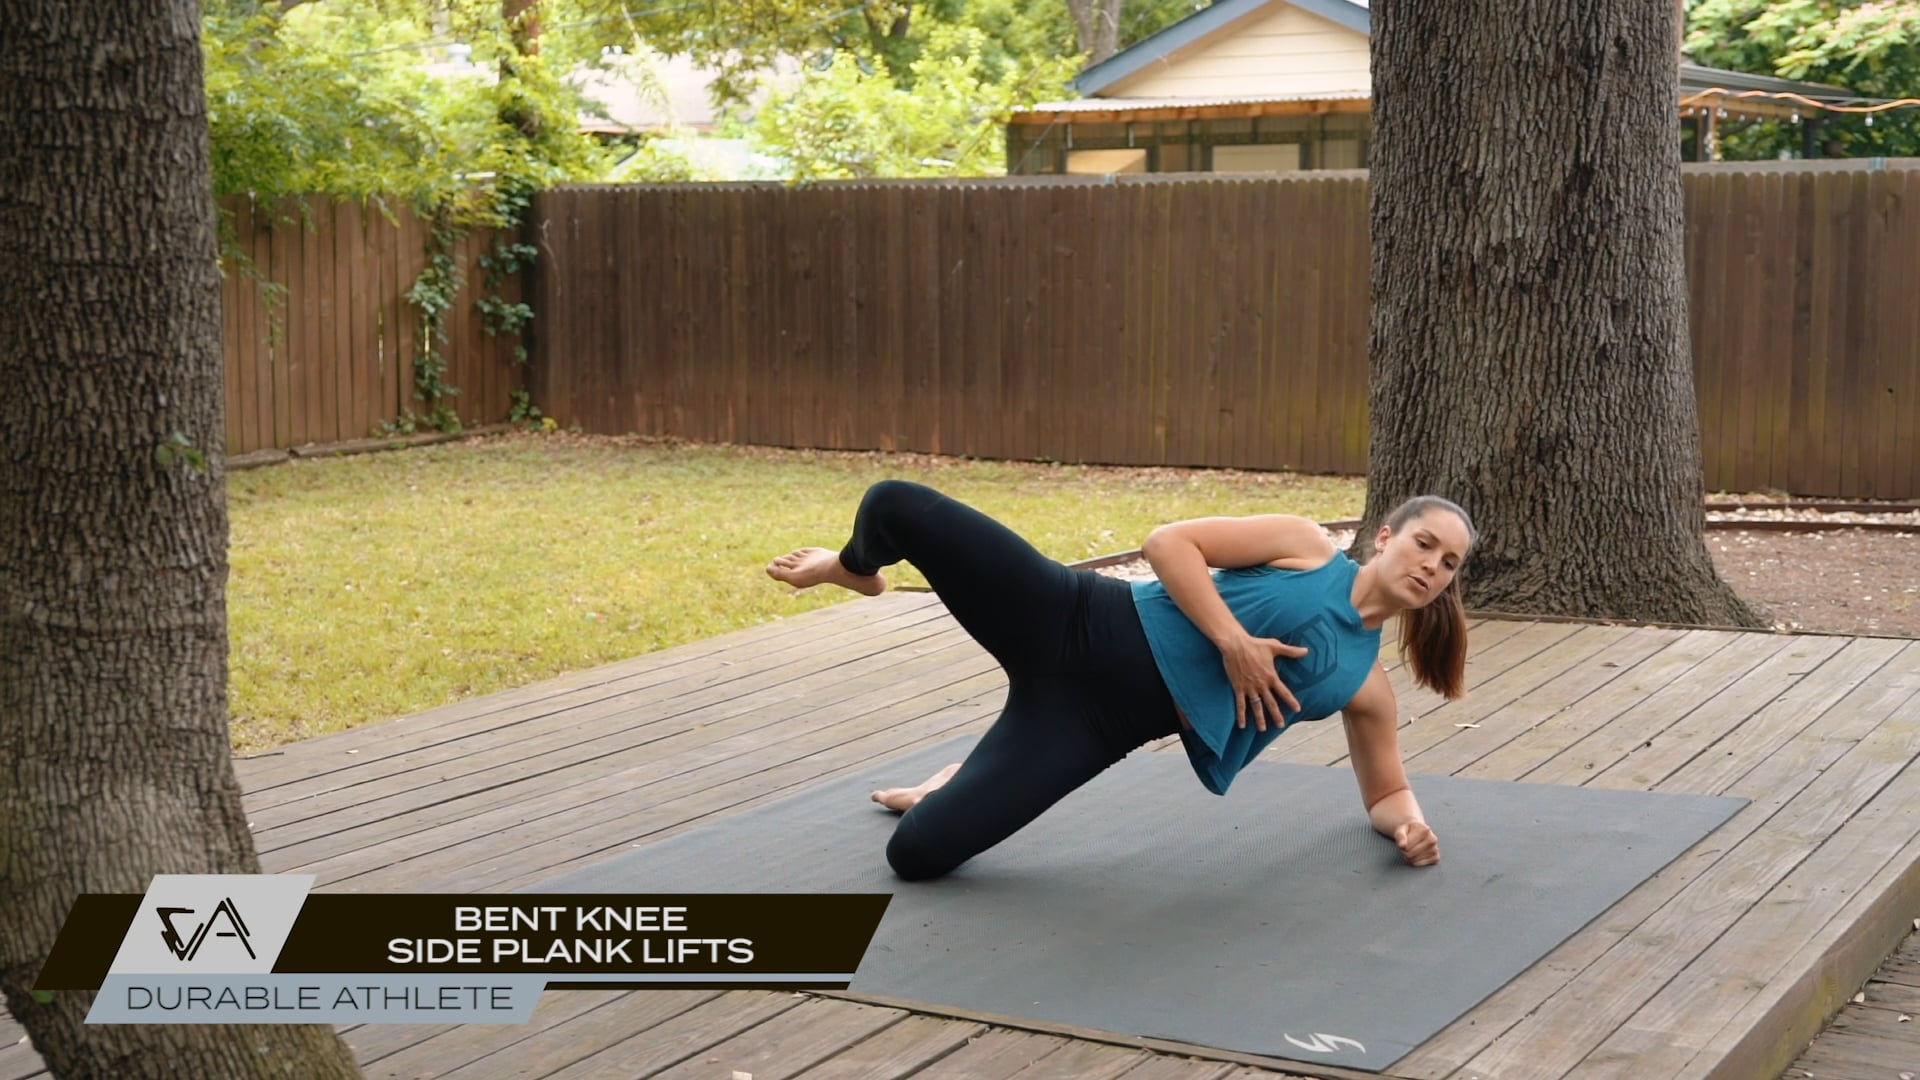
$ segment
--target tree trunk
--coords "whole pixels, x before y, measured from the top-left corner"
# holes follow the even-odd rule
[[[0,756],[10,773],[0,795],[0,991],[55,1076],[329,1077],[359,1075],[349,1052],[328,1026],[82,1025],[93,994],[62,992],[43,1005],[29,991],[71,904],[80,892],[143,893],[154,873],[239,873],[259,871],[230,758],[227,717],[226,542],[221,322],[199,16],[196,0],[135,4],[22,0],[0,25],[0,305],[10,322],[0,342],[0,626]],[[177,431],[204,459],[204,470],[155,455]]]
[[[519,69],[521,62],[538,54],[540,30],[538,0],[502,0],[502,15],[508,29],[512,51],[498,62],[498,74],[503,88],[514,89],[518,87]],[[524,92],[515,92],[506,97],[501,106],[500,121],[530,140],[536,140],[542,135],[542,119],[537,109],[527,101]]]
[[[1744,626],[1765,625],[1718,577],[1704,543],[1703,482],[1686,307],[1673,0],[1539,0],[1520,12],[1499,0],[1383,0],[1373,8],[1374,143],[1371,155],[1371,453],[1365,537],[1400,498],[1424,491],[1450,496],[1472,513],[1482,539],[1467,569],[1470,606],[1530,613]]]
[[[866,8],[861,12],[867,28],[869,45],[886,64],[889,75],[897,85],[910,89],[914,81],[912,65],[920,53],[921,43],[909,37],[914,7],[912,0]]]
[[[1111,57],[1118,49],[1118,38],[1124,0],[1066,0],[1075,25],[1080,50],[1089,54],[1088,65],[1097,64]]]

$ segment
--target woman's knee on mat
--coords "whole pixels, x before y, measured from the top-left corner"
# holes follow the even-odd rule
[[[886,849],[886,858],[897,876],[908,881],[930,880],[946,875],[965,861],[965,856],[956,856],[950,848],[928,841],[912,824],[909,818],[903,817],[891,836]]]

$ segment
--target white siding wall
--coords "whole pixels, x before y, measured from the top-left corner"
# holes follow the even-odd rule
[[[1370,92],[1368,40],[1364,35],[1307,13],[1278,0],[1264,12],[1250,17],[1099,93],[1101,97],[1207,97]]]

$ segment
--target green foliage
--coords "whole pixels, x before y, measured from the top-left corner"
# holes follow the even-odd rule
[[[920,58],[913,63],[911,90],[892,77],[884,62],[849,50],[836,54],[822,70],[810,72],[791,93],[770,101],[754,123],[752,138],[764,152],[788,162],[794,180],[992,175],[1004,171],[1004,150],[999,126],[1013,107],[1065,94],[1064,84],[1078,65],[1074,59],[1056,58],[1022,68],[1008,60],[998,81],[986,76],[988,36],[976,28],[942,25],[931,30]]]
[[[1920,98],[1920,0],[1689,0],[1686,49],[1702,64],[1849,88],[1865,98]],[[1904,156],[1920,154],[1920,108],[1884,111],[1870,121],[1860,115],[1826,114],[1818,137],[1833,156]],[[1723,142],[1728,158],[1770,158],[1783,149],[1797,149],[1802,137],[1791,123],[1767,122],[1728,132]]]
[[[532,403],[529,393],[523,390],[510,391],[511,406],[508,418],[511,423],[525,423],[544,432],[551,432],[557,428],[557,423]]]
[[[1211,6],[1212,0],[1129,0],[1121,15],[1120,47],[1125,48],[1192,14]]]
[[[579,95],[560,77],[572,53],[565,47],[521,57],[498,1],[456,0],[439,12],[445,31],[426,9],[385,5],[376,0],[313,0],[282,12],[277,4],[256,5],[247,0],[211,0],[203,15],[216,193],[263,197],[313,194],[389,200],[425,207],[445,207],[459,224],[495,224],[512,216],[502,193],[597,177],[607,164],[602,150],[575,130]],[[444,62],[454,40],[471,47],[471,63]]]
[[[499,294],[509,279],[534,263],[538,255],[538,248],[530,244],[508,243],[502,238],[496,238],[493,250],[478,260],[485,275],[486,294],[475,302],[483,317],[483,327],[489,336],[506,334],[521,338],[535,315],[530,305],[522,301],[509,301]],[[529,358],[524,343],[515,345],[515,362],[524,365]]]
[[[154,455],[157,462],[164,467],[170,468],[178,463],[204,474],[208,469],[208,463],[205,455],[184,432],[175,431],[170,437],[155,447]]]
[[[643,142],[625,158],[609,170],[606,180],[613,183],[682,183],[715,180],[720,178],[708,173],[685,154],[667,145],[663,140],[649,140]]]

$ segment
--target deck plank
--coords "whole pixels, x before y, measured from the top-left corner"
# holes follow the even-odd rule
[[[1068,1039],[1011,1029],[995,1028],[969,1040],[965,1046],[940,1059],[914,1075],[915,1080],[1004,1080],[1022,1072],[1054,1051],[1068,1045]]]
[[[1875,714],[1897,707],[1898,682],[1920,667],[1920,644],[1894,639],[1850,639],[1842,650],[1756,713],[1707,752],[1697,756],[1660,783],[1661,789],[1713,794],[1724,790],[1740,776],[1758,767],[1826,713],[1848,701]]]
[[[1735,690],[1756,671],[1790,646],[1784,637],[1749,635],[1740,637],[1698,664],[1650,698],[1614,718],[1522,775],[1527,782],[1583,785],[1652,740],[1668,732],[1685,717],[1723,693]]]
[[[1848,896],[1845,885],[1880,857],[1888,838],[1905,830],[1920,830],[1899,802],[1901,784],[1911,793],[1920,767],[1912,765],[1850,824],[1851,836],[1835,835],[1738,924],[1675,983],[1697,984],[1717,970],[1736,985],[1715,986],[1699,1006],[1697,1020],[1689,1003],[1686,1043],[1698,1048],[1688,1071],[1712,1071],[1727,1062],[1741,1063],[1747,1072],[1782,1065],[1823,1027],[1828,1016],[1843,1008],[1861,970],[1871,968],[1897,944],[1913,911],[1920,910],[1920,835],[1914,835]],[[1728,956],[1728,946],[1759,941],[1748,956]],[[1726,1022],[1711,1037],[1693,1038],[1723,1016]],[[1636,1017],[1631,1027],[1644,1027],[1654,1017]],[[1837,913],[1831,910],[1836,895],[1845,899]],[[1834,866],[1851,855],[1842,872]],[[1672,1005],[1657,999],[1649,1008]]]
[[[48,1076],[43,1060],[27,1039],[24,1030],[7,1014],[0,1012],[0,1036],[7,1040],[0,1048],[0,1080],[25,1080],[30,1077]]]
[[[735,1072],[750,1074],[754,1080],[787,1080],[906,1018],[910,1013],[849,1002],[811,998],[759,1025],[655,1075],[660,1080],[707,1080],[714,1077],[729,1077]]]
[[[1456,726],[1462,724],[1479,724],[1505,706],[1525,700],[1545,687],[1578,682],[1577,671],[1596,662],[1593,658],[1612,643],[1614,628],[1552,623],[1553,632],[1530,636],[1527,640],[1537,650],[1496,675],[1471,682],[1468,697],[1445,703],[1421,715],[1401,732],[1400,744],[1403,758],[1411,762],[1475,729]],[[1349,759],[1343,752],[1334,763],[1345,764]]]
[[[1517,780],[1572,745],[1620,717],[1659,699],[1679,708],[1689,699],[1686,687],[1675,690],[1673,685],[1734,642],[1739,635],[1718,631],[1687,631],[1646,659],[1623,670],[1619,678],[1607,682],[1552,715],[1549,720],[1523,732],[1456,771],[1456,775],[1489,779]]]
[[[1745,673],[1738,680],[1621,755],[1618,760],[1602,767],[1603,758],[1590,754],[1582,765],[1593,773],[1586,782],[1587,786],[1632,790],[1650,790],[1740,727],[1742,723],[1801,685],[1844,646],[1846,638],[1800,638]]]
[[[252,797],[249,817],[261,828],[320,815],[345,806],[363,806],[386,792],[414,786],[420,773],[465,767],[476,757],[482,763],[521,751],[530,737],[563,740],[623,728],[658,729],[691,714],[725,715],[748,695],[756,706],[801,699],[843,666],[878,659],[878,669],[912,661],[929,637],[949,645],[967,640],[950,619],[925,611],[911,611],[879,628],[850,624],[840,637],[811,646],[802,638],[786,651],[756,654],[736,662],[715,658],[713,669],[695,677],[627,689],[616,683],[594,688],[591,696],[579,693],[539,699],[520,708],[489,714],[484,723],[442,734],[422,747],[409,731],[391,741],[354,749],[352,762],[300,780],[285,781]]]
[[[1235,1067],[1224,1063],[1191,1058],[1183,1058],[1153,1053],[1122,1074],[1124,1080],[1223,1080]]]
[[[911,1013],[904,1019],[847,1048],[800,1074],[802,1080],[888,1080],[917,1074],[921,1069],[953,1052],[988,1030],[987,1025]]]
[[[524,686],[308,740],[290,748],[237,758],[234,765],[247,792],[264,795],[282,784],[310,781],[334,767],[349,768],[348,751],[377,747],[387,754],[431,744],[455,732],[496,726],[506,712],[530,706],[536,710],[571,693],[591,698],[619,692],[615,684],[657,672],[674,671],[673,677],[730,669],[752,653],[802,647],[816,637],[863,625],[874,619],[940,609],[937,599],[927,594],[898,594],[861,602],[845,602],[736,632],[528,684]]]
[[[1892,750],[1868,741],[1884,719],[1895,713],[1909,693],[1870,683],[1858,687],[1811,720],[1774,753],[1724,785],[1702,786],[1684,770],[1669,782],[1669,789],[1746,797],[1753,801],[1711,836],[1660,871],[1599,918],[1396,1065],[1395,1073],[1420,1080],[1449,1076],[1498,1038],[1506,1035],[1601,959],[1620,941],[1722,861],[1737,861],[1736,847],[1789,807],[1842,796],[1853,779],[1859,800],[1870,795],[1872,777],[1862,780],[1857,771],[1865,760]],[[1709,759],[1690,767],[1704,773],[1720,767]],[[1842,760],[1851,760],[1850,771],[1833,771]],[[1539,1028],[1551,1042],[1551,1024]]]
[[[1617,1062],[1631,1065],[1635,1077],[1680,1076],[1716,1042],[1724,1052],[1743,1042],[1750,1026],[1719,1039],[1742,1013],[1781,1013],[1769,1045],[1748,1050],[1750,1064],[1745,1073],[1776,1072],[1795,1056],[1793,1051],[1821,1028],[1828,1007],[1838,1008],[1845,1000],[1843,987],[1829,987],[1836,1000],[1820,1003],[1820,1015],[1809,1024],[1802,1011],[1810,1001],[1792,973],[1802,968],[1802,950],[1823,953],[1857,921],[1858,913],[1832,912],[1825,903],[1830,893],[1861,895],[1879,872],[1860,880],[1860,863],[1885,873],[1893,856],[1904,855],[1901,870],[1911,869],[1920,855],[1920,843],[1912,840],[1893,853],[1878,850],[1885,839],[1873,830],[1875,810],[1885,815],[1885,802],[1878,800],[1770,892],[1765,903],[1752,906],[1730,929],[1677,973],[1668,984],[1591,1053],[1586,1064]],[[1909,769],[1899,795],[1910,800],[1920,789],[1920,769]],[[1787,1046],[1781,1032],[1801,1031]],[[1910,885],[1906,893],[1909,904],[1918,893]]]
[[[1860,993],[1864,1001],[1846,1004],[1827,1029],[1818,1035],[1783,1075],[1789,1077],[1811,1076],[1829,1080],[1852,1077],[1883,1079],[1903,1071],[1920,1073],[1920,985],[1910,985],[1920,964],[1920,932],[1909,932],[1900,947]]]
[[[1592,696],[1604,694],[1609,686],[1679,639],[1684,632],[1660,628],[1592,627],[1582,637],[1603,642],[1599,649],[1585,653],[1546,681],[1493,708],[1475,709],[1470,718],[1422,718],[1445,724],[1474,723],[1477,727],[1456,729],[1448,736],[1405,756],[1409,772],[1445,775],[1460,773],[1513,740],[1554,719]],[[1478,688],[1474,688],[1468,702],[1482,697]],[[1577,638],[1562,644],[1567,648],[1575,647]]]
[[[658,992],[629,993],[608,1007],[587,1015],[636,1016],[642,1023],[612,1032],[611,1042],[602,1031],[589,1040],[583,1031],[573,1031],[576,1057],[564,1066],[544,1073],[516,1073],[578,1080],[597,1076],[615,1080],[638,1080],[707,1053],[710,1049],[801,1005],[805,999],[801,995],[752,991],[731,991],[651,1023],[658,1011],[651,1005]],[[549,1030],[564,1035],[582,1026],[578,1021]]]
[[[630,802],[650,785],[683,776],[696,767],[740,766],[731,773],[723,769],[702,782],[712,784],[751,774],[753,762],[798,759],[829,745],[913,722],[949,707],[1004,694],[1005,682],[984,657],[969,653],[963,661],[928,664],[861,687],[851,696],[820,708],[791,706],[748,716],[688,718],[675,730],[633,746],[615,738],[597,756],[590,752],[572,767],[515,776],[511,765],[503,766],[495,784],[474,789],[455,783],[443,798],[437,785],[424,786],[413,795],[421,808],[386,819],[355,816],[303,843],[281,844],[269,839],[262,844],[262,857],[281,865],[306,867],[380,846],[407,855],[509,827],[537,830],[546,819],[578,813],[615,796]]]
[[[1896,1080],[1903,1075],[1920,1076],[1920,1046],[1904,1039],[1894,1039],[1879,1035],[1859,1035],[1848,1033],[1835,1033],[1807,1052],[1785,1076],[1803,1076],[1820,1080]]]
[[[1804,773],[1779,777],[1781,786],[1798,784],[1794,799],[1776,810],[1780,786],[1761,792],[1736,784],[1733,793],[1759,799],[1667,870],[1689,867],[1694,853],[1713,852],[1713,862],[1571,981],[1467,1064],[1467,1069],[1506,1077],[1563,1076],[1794,870],[1816,846],[1810,839],[1835,835],[1920,753],[1920,725],[1888,716],[1830,767],[1809,779]],[[1913,786],[1920,791],[1920,770],[1915,770]],[[1617,919],[1622,904],[1602,920]]]
[[[504,889],[531,884],[648,839],[659,838],[718,813],[745,808],[958,731],[979,726],[999,711],[997,694],[931,709],[910,725],[896,725],[855,738],[839,736],[830,729],[819,736],[826,745],[814,750],[799,741],[787,751],[752,752],[684,771],[669,759],[571,794],[562,806],[542,805],[536,812],[516,804],[460,824],[450,839],[409,837],[371,852],[347,853],[307,868],[366,889],[396,888],[408,881],[454,890]],[[393,860],[375,868],[362,867],[369,854]],[[629,784],[646,781],[646,795],[637,795]]]
[[[1129,1072],[1152,1056],[1145,1051],[1088,1041],[1069,1041],[1066,1045],[1042,1058],[1018,1074],[1021,1080],[1111,1080]]]
[[[682,768],[731,758],[750,748],[777,753],[784,744],[813,737],[819,729],[864,718],[884,724],[894,708],[921,698],[938,705],[1004,686],[1004,679],[986,680],[993,662],[974,647],[951,637],[909,657],[925,663],[882,666],[857,674],[827,672],[808,684],[819,696],[803,706],[750,693],[708,710],[699,710],[641,728],[566,732],[563,746],[538,754],[539,741],[530,739],[528,757],[518,762],[507,752],[464,773],[448,773],[426,785],[399,789],[372,798],[350,823],[333,814],[278,828],[256,826],[260,852],[302,865],[446,824],[486,831],[475,812],[499,815],[519,803],[536,803],[549,814],[585,806],[615,792],[644,784],[668,761]],[[580,773],[590,770],[595,780],[583,786]]]
[[[443,1074],[496,1054],[507,1054],[554,1025],[565,1023],[611,1003],[621,991],[571,990],[544,993],[527,1023],[516,1025],[360,1025],[342,1033],[354,1051],[368,1080],[414,1080]]]

